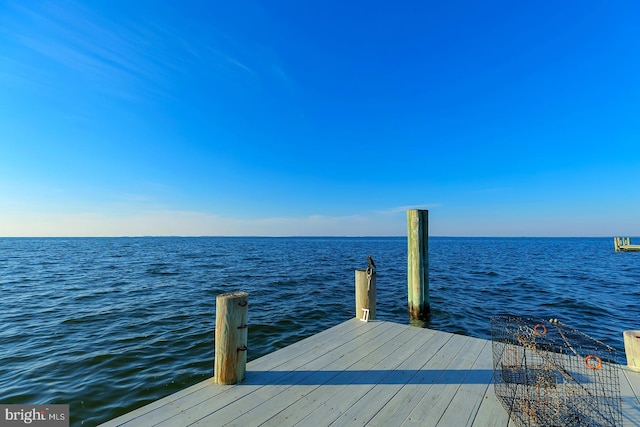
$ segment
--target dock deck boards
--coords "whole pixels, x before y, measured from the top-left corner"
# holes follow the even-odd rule
[[[366,322],[352,319],[292,345],[260,358],[247,364],[246,380],[241,384],[229,386],[216,385],[212,378],[105,423],[104,427],[127,426],[279,426],[390,426],[510,426],[509,416],[494,395],[491,341],[382,321]],[[620,374],[624,426],[640,426],[640,374],[622,367]]]

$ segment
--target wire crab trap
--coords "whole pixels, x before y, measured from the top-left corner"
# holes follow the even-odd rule
[[[601,427],[622,425],[622,416],[618,368],[615,349],[555,319],[544,321],[508,315],[491,317],[491,325],[495,394],[515,422],[522,426],[556,426],[560,427],[579,426]]]

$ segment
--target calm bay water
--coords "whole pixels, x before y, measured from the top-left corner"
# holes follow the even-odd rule
[[[70,403],[72,425],[96,425],[212,376],[215,295],[240,289],[249,293],[249,360],[255,359],[355,316],[354,270],[367,267],[366,255],[371,254],[377,265],[378,319],[408,324],[406,288],[406,238],[238,238],[206,237],[202,238],[144,238],[0,239],[0,403]],[[625,364],[622,330],[640,328],[640,253],[615,253],[611,238],[431,238],[429,244],[432,315],[426,327],[490,339],[489,318],[496,314],[509,313],[546,319],[554,317],[618,349],[618,361]]]

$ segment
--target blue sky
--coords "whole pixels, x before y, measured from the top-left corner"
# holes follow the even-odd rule
[[[430,209],[430,235],[467,236],[640,236],[640,3],[633,1],[446,1],[159,1],[0,0],[0,236],[236,235],[405,235],[407,208]]]

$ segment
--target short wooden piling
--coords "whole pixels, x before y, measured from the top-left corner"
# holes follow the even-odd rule
[[[368,269],[366,270],[355,270],[355,283],[356,317],[362,320],[374,320],[376,317],[376,273],[374,270]]]
[[[623,336],[625,352],[627,363],[628,368],[637,372],[640,372],[640,330],[628,330],[623,332]]]
[[[428,241],[428,210],[415,210],[407,210],[408,244],[408,307],[410,319],[415,320],[427,320],[430,311],[429,282]]]
[[[217,296],[216,303],[215,345],[214,366],[214,379],[217,384],[235,384],[244,380],[246,367],[247,349],[248,294],[244,292],[229,292]]]

